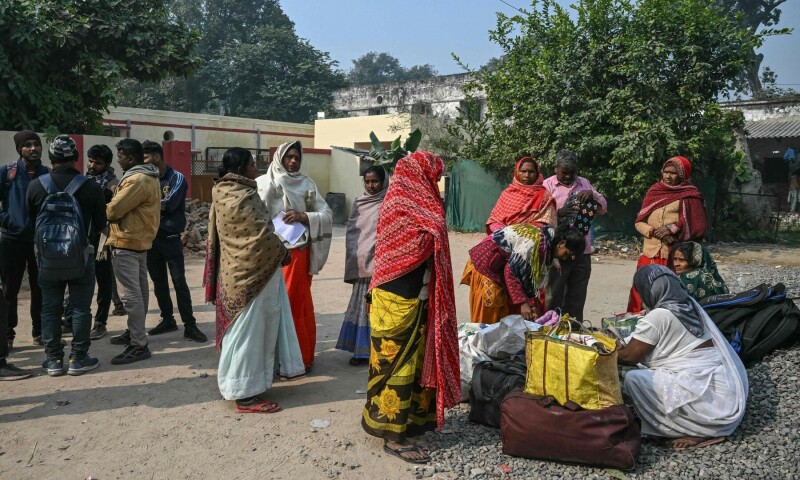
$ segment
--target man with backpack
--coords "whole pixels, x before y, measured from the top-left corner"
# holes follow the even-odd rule
[[[33,224],[28,222],[28,214],[26,206],[26,192],[31,181],[49,172],[41,163],[42,146],[40,137],[34,132],[24,129],[13,136],[19,159],[11,164],[0,167],[0,279],[3,286],[2,293],[5,300],[7,315],[7,337],[0,339],[7,343],[8,349],[12,349],[18,323],[17,299],[25,272],[27,268],[31,292],[30,315],[32,323],[33,344],[41,345],[41,320],[42,294],[37,281],[38,272],[33,248]]]
[[[119,164],[124,172],[114,196],[106,208],[110,229],[107,245],[111,247],[113,269],[118,282],[125,291],[127,300],[128,328],[123,334],[111,338],[111,344],[126,345],[125,351],[111,360],[111,364],[126,364],[150,358],[151,354],[146,337],[145,320],[149,302],[149,286],[147,276],[147,252],[151,247],[159,226],[161,197],[159,183],[159,170],[156,166],[144,164],[144,152],[140,142],[133,139],[123,139],[116,145]]]
[[[162,318],[161,322],[147,333],[151,336],[178,330],[174,315],[174,309],[169,287],[168,272],[171,277],[176,296],[178,310],[184,326],[184,337],[195,342],[206,342],[208,337],[198,328],[193,312],[191,294],[186,281],[183,248],[181,234],[186,226],[185,203],[187,185],[184,175],[167,165],[163,155],[163,149],[160,144],[146,140],[143,144],[145,163],[156,166],[160,174],[161,202],[161,216],[159,229],[151,249],[147,255],[147,265]]]
[[[69,287],[72,316],[73,335],[68,374],[79,375],[98,367],[99,361],[89,355],[91,320],[91,305],[94,293],[95,275],[94,249],[90,239],[106,226],[105,200],[100,186],[90,181],[74,167],[79,155],[75,141],[66,135],[58,135],[49,146],[49,156],[53,166],[53,171],[32,181],[27,192],[27,207],[31,224],[35,225],[34,242],[39,273],[38,281],[43,293],[42,318],[42,334],[47,358],[42,367],[49,376],[64,375],[61,315],[66,287]]]

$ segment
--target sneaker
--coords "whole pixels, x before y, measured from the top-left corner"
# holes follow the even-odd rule
[[[146,359],[151,358],[151,352],[147,346],[139,346],[129,345],[123,353],[112,358],[111,363],[115,365],[120,365],[127,364]]]
[[[124,333],[120,334],[121,335],[111,336],[110,343],[114,345],[130,345],[131,340],[130,331],[126,329]]]
[[[94,369],[98,367],[100,363],[98,359],[91,357],[87,355],[87,356],[81,359],[70,358],[68,371],[67,374],[75,376],[80,375],[86,372]]]
[[[16,367],[12,364],[4,363],[0,367],[0,381],[8,381],[19,380],[31,377],[32,376],[32,372],[28,370],[24,370]]]
[[[122,306],[115,306],[115,307],[111,313],[112,316],[125,316],[128,314],[127,313],[126,309]]]
[[[175,320],[161,320],[157,326],[148,331],[148,335],[157,335],[178,330]]]
[[[197,327],[196,323],[190,323],[184,325],[184,337],[190,340],[197,342],[204,343],[208,341],[207,336]]]
[[[32,342],[34,345],[43,346],[44,344],[41,335],[37,336],[34,336]]]
[[[101,323],[96,323],[90,332],[90,340],[97,340],[105,336],[107,332],[106,325]]]
[[[43,370],[50,376],[60,376],[64,374],[64,369],[63,360],[59,358],[60,359],[47,359],[42,365]]]

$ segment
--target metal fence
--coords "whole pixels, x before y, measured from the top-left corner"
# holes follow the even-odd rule
[[[207,147],[203,153],[198,152],[193,154],[192,163],[192,175],[217,175],[222,164],[222,158],[224,154],[230,147]],[[259,149],[251,148],[249,149],[255,158],[256,167],[258,174],[264,174],[268,170],[270,149]]]

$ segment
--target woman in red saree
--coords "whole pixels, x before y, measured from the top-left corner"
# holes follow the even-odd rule
[[[510,225],[525,224],[540,226],[557,224],[556,202],[543,185],[543,178],[537,162],[533,158],[525,156],[516,163],[513,182],[503,191],[486,223],[486,233],[490,235],[494,232]],[[460,284],[470,286],[470,316],[472,322],[492,324],[496,323],[509,314],[519,313],[520,305],[514,305],[509,297],[507,288],[475,270],[472,261],[468,259]]]
[[[666,265],[669,257],[670,249],[677,242],[691,241],[700,242],[706,233],[707,220],[704,202],[701,192],[689,182],[692,168],[691,162],[686,157],[676,156],[667,160],[662,167],[660,181],[651,186],[644,198],[642,208],[637,216],[635,226],[638,232],[644,237],[643,252],[637,264],[637,270],[643,266],[653,264]],[[627,312],[638,312],[642,310],[642,301],[635,289],[631,288]]]

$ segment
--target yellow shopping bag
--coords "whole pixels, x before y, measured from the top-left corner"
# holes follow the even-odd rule
[[[566,314],[559,323],[546,332],[543,330],[526,333],[526,356],[528,369],[524,391],[530,394],[543,396],[551,395],[561,404],[571,401],[586,409],[593,410],[602,409],[623,403],[617,367],[616,340],[601,334],[587,331],[573,332]],[[563,338],[573,333],[594,337],[609,353],[600,352],[596,347],[576,343]]]

